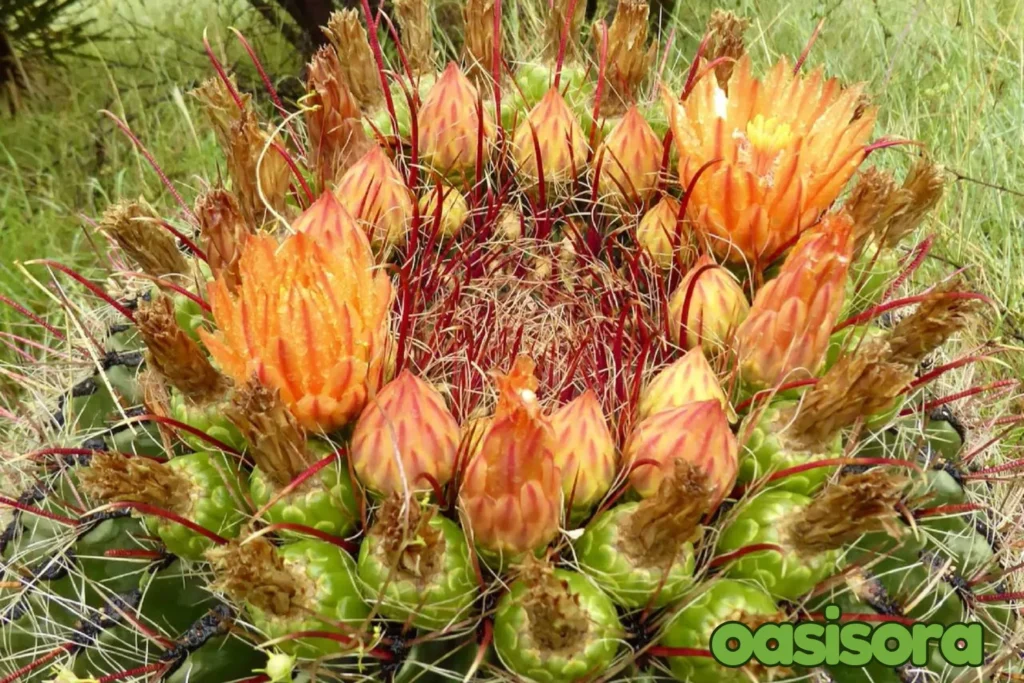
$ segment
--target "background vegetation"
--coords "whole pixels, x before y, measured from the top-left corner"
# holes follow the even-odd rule
[[[100,110],[106,108],[127,120],[188,199],[197,191],[199,178],[216,177],[222,159],[214,140],[186,92],[211,74],[201,46],[204,29],[216,53],[236,67],[242,87],[258,94],[263,91],[228,27],[244,31],[283,90],[301,93],[299,53],[274,25],[245,1],[188,0],[187,6],[168,0],[86,0],[90,30],[103,37],[88,41],[61,69],[29,67],[17,115],[0,115],[0,293],[44,311],[47,299],[16,264],[43,256],[82,265],[94,262],[96,245],[90,224],[112,200],[141,196],[169,210],[173,207],[154,174]],[[1006,341],[1024,336],[1024,192],[1024,0],[680,0],[669,27],[675,26],[674,53],[667,68],[682,71],[686,66],[712,9],[721,6],[754,19],[747,37],[751,52],[761,66],[780,53],[798,55],[821,18],[827,20],[808,62],[846,80],[866,80],[882,113],[875,133],[919,139],[950,171],[951,185],[933,226],[941,237],[929,266],[948,270],[968,263],[972,282],[1004,304],[998,330]],[[875,153],[874,164],[904,166],[914,148],[897,148]],[[24,320],[0,306],[0,330],[23,332]]]

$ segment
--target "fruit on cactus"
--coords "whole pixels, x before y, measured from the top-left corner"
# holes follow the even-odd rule
[[[200,452],[173,458],[164,464],[147,458],[101,453],[94,454],[89,467],[82,470],[79,475],[83,489],[91,496],[103,501],[115,503],[129,502],[138,503],[168,511],[222,537],[229,538],[236,536],[245,514],[238,508],[241,497],[237,467],[224,453]],[[147,528],[158,536],[170,552],[187,559],[199,560],[212,543],[209,538],[173,520],[153,514],[143,514]]]
[[[681,407],[690,403],[714,399],[719,401],[732,418],[732,408],[715,372],[700,349],[693,348],[676,361],[659,371],[642,390],[636,411],[637,419],[642,420],[660,412]]]
[[[545,185],[556,186],[573,181],[584,169],[587,163],[588,143],[576,116],[566,103],[559,90],[552,86],[517,128],[513,136],[514,159],[520,174],[526,182],[539,182],[542,174]]]
[[[607,510],[589,525],[575,544],[577,560],[581,569],[620,606],[637,609],[651,605],[657,608],[673,603],[683,596],[692,586],[695,561],[694,542],[699,540],[701,519],[709,509],[712,492],[705,475],[685,461],[675,460],[672,474],[664,479],[655,495],[640,502],[627,503]]]
[[[724,89],[711,74],[700,78],[682,104],[665,89],[663,95],[671,123],[674,143],[680,150],[679,175],[683,188],[690,186],[703,164],[717,160],[694,184],[686,213],[710,239],[714,251],[736,262],[747,260],[762,268],[785,245],[815,223],[834,201],[866,155],[865,146],[875,121],[875,109],[862,107],[862,85],[843,88],[836,79],[824,80],[820,69],[807,76],[795,74],[786,58],[777,63],[763,81],[753,78],[749,56],[741,56]]]
[[[772,598],[756,585],[729,579],[720,579],[709,584],[703,592],[687,603],[669,622],[660,641],[662,646],[692,650],[709,650],[712,634],[717,627],[728,621],[739,621],[754,629],[764,623],[782,620],[782,615]],[[695,654],[668,657],[673,677],[680,681],[720,681],[724,683],[746,683],[752,679],[761,680],[756,662],[742,668],[726,668],[710,657]]]
[[[513,673],[526,679],[546,683],[556,683],[583,680],[593,673],[607,670],[616,655],[623,630],[612,601],[584,575],[569,570],[552,568],[550,564],[530,559],[499,603],[494,622],[494,642],[499,658]]]
[[[222,371],[241,384],[255,375],[263,385],[278,390],[283,401],[302,426],[313,431],[332,431],[355,419],[369,395],[381,384],[387,339],[391,284],[384,274],[374,269],[371,253],[363,248],[341,249],[322,245],[305,233],[295,233],[281,243],[269,236],[249,237],[240,261],[241,285],[235,295],[219,280],[208,286],[213,315],[219,329],[214,333],[201,331],[202,339]]]
[[[573,511],[579,514],[585,514],[608,492],[615,478],[618,465],[618,456],[614,440],[597,397],[593,390],[589,389],[551,414],[549,420],[554,435],[555,447],[554,464],[561,471],[564,500],[571,501]]]
[[[450,62],[440,77],[431,88],[417,114],[418,149],[421,161],[440,174],[456,179],[473,177],[478,165],[489,157],[495,134],[494,123],[482,107],[480,94],[455,62]]]
[[[642,217],[637,227],[636,234],[637,244],[645,250],[659,267],[666,269],[671,268],[675,261],[678,250],[689,243],[688,231],[682,229],[678,220],[680,208],[678,200],[666,194],[651,208]]]
[[[668,312],[669,316],[668,327],[671,340],[685,349],[701,347],[705,354],[715,354],[728,347],[737,328],[747,316],[750,308],[746,295],[734,276],[727,270],[717,265],[711,257],[706,254],[697,259],[670,297]]]
[[[658,185],[662,153],[662,144],[635,105],[631,106],[609,134],[597,148],[594,165],[600,199],[625,207],[643,206],[653,195]],[[675,215],[671,224],[675,226]]]
[[[149,371],[168,383],[171,388],[167,406],[174,418],[239,451],[244,450],[245,442],[238,430],[223,415],[224,400],[230,388],[230,382],[213,367],[204,351],[179,325],[171,298],[157,294],[148,302],[141,302],[135,316],[137,328],[147,347],[146,357]],[[210,448],[210,442],[194,434],[183,432],[182,439],[195,450]]]
[[[469,208],[464,196],[455,187],[441,184],[428,190],[419,200],[419,206],[421,222],[426,228],[428,234],[432,234],[436,231],[439,235],[448,238],[454,237],[461,231],[469,216]],[[441,196],[440,212],[438,212],[438,200]]]
[[[352,633],[359,630],[371,612],[361,597],[356,581],[356,566],[354,560],[337,546],[319,540],[303,540],[276,547],[265,538],[257,537],[210,549],[206,555],[215,575],[213,587],[245,605],[253,625],[269,639],[286,638],[278,645],[283,652],[307,659],[356,651],[363,645]],[[293,638],[289,637],[304,632],[317,632],[316,636]],[[337,634],[336,639],[319,635]]]
[[[458,424],[439,392],[406,368],[399,376],[383,387],[375,398],[368,401],[355,425],[351,442],[350,455],[353,467],[360,481],[374,493],[385,496],[397,493],[405,495],[411,492],[432,491],[434,486],[443,487],[451,480],[459,445],[460,433]]]
[[[226,412],[249,443],[248,453],[254,463],[249,489],[252,500],[264,520],[272,524],[284,523],[301,525],[337,536],[345,536],[354,528],[358,510],[347,468],[335,461],[317,470],[313,470],[331,449],[307,438],[306,434],[282,402],[277,391],[266,388],[254,378],[237,389]],[[291,531],[283,530],[282,536],[294,535]]]
[[[360,548],[357,570],[368,602],[375,605],[389,619],[421,629],[440,630],[470,618],[470,609],[477,596],[477,583],[466,538],[456,523],[439,514],[436,507],[423,505],[413,496],[407,500],[398,494],[385,499]]]
[[[887,343],[878,339],[861,342],[857,350],[843,355],[799,401],[778,401],[752,413],[748,420],[755,423],[741,426],[741,433],[749,435],[741,458],[739,480],[745,483],[753,482],[764,476],[811,464],[815,460],[840,457],[842,453],[842,431],[860,423],[885,422],[900,404],[902,393],[913,378],[913,373],[904,366],[887,359],[891,352]],[[770,485],[810,496],[831,474],[833,467],[815,467],[777,478]]]
[[[832,331],[842,310],[852,247],[852,221],[846,214],[833,214],[825,217],[816,228],[803,234],[783,264],[778,276],[758,290],[747,316],[736,332],[736,349],[742,379],[750,387],[759,389],[808,378],[817,372],[826,353]]]
[[[372,145],[365,155],[355,162],[342,177],[334,191],[342,206],[362,224],[373,245],[377,248],[400,246],[405,243],[412,218],[414,197],[396,166],[381,147]]]
[[[491,558],[508,562],[515,561],[524,554],[542,549],[558,534],[562,495],[562,476],[554,461],[558,446],[552,426],[544,416],[531,386],[536,387],[532,361],[521,356],[508,376],[498,375],[499,404],[492,422],[480,441],[477,452],[468,462],[460,492],[461,509],[475,544]]]
[[[749,499],[727,523],[718,539],[717,549],[720,556],[731,557],[723,571],[730,577],[755,581],[776,598],[791,600],[807,593],[837,569],[838,549],[870,532],[884,531],[897,539],[901,534],[899,510],[909,479],[877,468],[864,473],[848,475],[824,488],[813,498],[782,490],[765,491]],[[765,546],[775,546],[771,549],[760,549]]]
[[[697,401],[656,413],[638,422],[629,437],[624,450],[624,462],[630,473],[629,480],[634,489],[645,498],[656,495],[663,480],[673,472],[675,460],[682,460],[691,464],[706,476],[713,491],[709,508],[713,512],[732,489],[736,479],[738,450],[736,438],[731,430],[727,414],[718,398],[709,400]]]

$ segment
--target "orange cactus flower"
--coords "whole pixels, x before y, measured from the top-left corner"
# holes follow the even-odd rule
[[[382,148],[374,144],[367,153],[361,158],[344,174],[334,192],[341,204],[354,218],[362,223],[375,246],[385,245],[391,246],[404,244],[412,218],[414,197],[397,168]]]
[[[715,373],[700,349],[694,348],[689,351],[681,358],[660,371],[642,391],[637,409],[637,417],[641,420],[660,412],[680,407],[693,402],[717,399],[727,411],[731,411],[731,407]]]
[[[451,62],[428,93],[418,113],[418,138],[419,154],[423,162],[442,174],[461,175],[474,173],[478,162],[478,147],[480,135],[484,136],[482,152],[487,156],[495,133],[493,121],[488,116],[478,117],[479,94],[475,86],[469,81],[455,62]]]
[[[846,281],[852,255],[853,241],[853,222],[847,214],[827,215],[818,228],[804,234],[786,259],[777,277],[769,282],[757,292],[748,317],[736,332],[736,346],[742,379],[752,388],[761,388],[807,378],[817,371],[828,347],[830,336],[843,307]]]
[[[481,548],[509,559],[544,547],[557,536],[562,496],[562,476],[554,461],[557,448],[554,430],[542,413],[531,385],[535,387],[532,360],[520,359],[513,374],[497,377],[499,388],[499,406],[476,454],[468,465],[460,492],[461,507],[476,544]]]
[[[718,353],[724,348],[748,313],[750,307],[745,294],[733,275],[725,269],[716,265],[709,256],[705,255],[696,261],[671,296],[669,303],[669,331],[673,342],[688,350],[700,346],[706,354]]]
[[[598,182],[601,198],[618,204],[642,204],[649,200],[657,188],[662,156],[662,143],[634,104],[626,112],[597,150],[595,157],[595,168],[600,169]]]
[[[688,207],[688,215],[710,237],[717,252],[735,261],[747,260],[762,265],[798,234],[815,223],[830,206],[865,157],[865,146],[875,122],[876,110],[862,107],[860,85],[843,88],[836,79],[825,80],[820,69],[807,76],[794,75],[792,66],[783,58],[762,81],[752,77],[749,56],[742,56],[723,89],[712,73],[700,80],[683,103],[663,90],[674,140],[680,152],[679,173],[682,186],[688,187],[701,165],[720,158],[696,183]]]
[[[239,261],[239,286],[233,294],[225,282],[216,279],[209,287],[210,301],[218,332],[200,331],[204,342],[223,372],[241,384],[255,375],[263,384],[277,390],[298,421],[307,429],[328,432],[343,426],[360,413],[368,395],[376,391],[382,379],[388,336],[388,316],[392,295],[391,283],[383,272],[375,270],[372,256],[365,239],[358,231],[349,231],[342,244],[329,247],[303,231],[292,235],[281,244],[269,236],[249,236]],[[320,212],[325,224],[331,216],[331,202],[326,199],[308,210]],[[322,229],[307,228],[314,234]]]
[[[650,497],[656,494],[663,479],[673,472],[674,460],[681,459],[696,467],[707,476],[714,493],[711,510],[715,509],[734,486],[738,470],[738,444],[729,424],[728,417],[719,399],[691,403],[656,413],[638,423],[627,441],[624,459],[630,469],[629,482],[642,497]]]
[[[540,151],[540,167],[546,184],[572,181],[583,171],[587,162],[588,144],[581,126],[557,88],[552,87],[529,113],[527,117],[517,128],[513,137],[513,145],[515,149],[515,159],[520,173],[527,178],[536,181],[540,178],[536,150]]]
[[[395,492],[432,490],[432,483],[444,486],[451,478],[458,448],[460,433],[459,426],[439,393],[423,380],[405,369],[399,376],[384,387],[375,399],[368,401],[357,422],[352,436],[351,459],[355,471],[361,482],[373,491],[384,496]]]
[[[562,489],[567,501],[571,494],[573,508],[579,510],[589,509],[607,493],[616,475],[618,460],[614,441],[596,394],[590,389],[557,410],[550,417],[556,443],[555,462],[562,474]]]

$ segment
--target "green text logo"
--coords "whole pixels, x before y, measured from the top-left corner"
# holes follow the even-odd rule
[[[712,655],[718,663],[728,667],[744,666],[753,659],[766,666],[801,666],[810,667],[824,665],[864,666],[873,660],[885,666],[896,667],[909,663],[915,666],[925,666],[935,650],[952,666],[979,666],[983,664],[984,636],[981,624],[954,623],[950,625],[917,623],[910,625],[897,622],[872,623],[854,620],[837,623],[841,615],[839,607],[830,605],[825,608],[825,622],[807,621],[792,623],[766,623],[753,630],[743,623],[732,621],[721,624],[712,634],[710,648]]]

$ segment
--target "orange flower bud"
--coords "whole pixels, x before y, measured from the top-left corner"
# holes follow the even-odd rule
[[[694,347],[682,357],[656,374],[641,394],[636,416],[641,420],[660,412],[680,407],[697,401],[718,400],[726,411],[731,411],[731,407],[715,373],[702,352]]]
[[[549,417],[556,441],[555,464],[562,472],[562,489],[567,501],[571,494],[573,509],[588,510],[606,494],[615,478],[618,462],[615,444],[596,394],[590,389],[563,406]]]
[[[733,275],[725,269],[716,265],[710,257],[706,255],[698,259],[674,292],[669,302],[670,334],[673,342],[687,349],[701,346],[706,354],[717,353],[725,346],[748,313],[750,308],[745,294]]]
[[[349,213],[332,193],[326,191],[292,223],[292,229],[298,233],[305,233],[319,244],[349,259],[360,259],[369,252],[370,246],[366,235]]]
[[[677,248],[688,241],[688,231],[682,228],[677,236],[677,219],[680,208],[679,202],[673,197],[665,195],[656,205],[645,213],[638,226],[636,235],[637,243],[648,252],[657,265],[666,269],[672,266]]]
[[[241,384],[255,375],[264,386],[279,390],[281,399],[303,427],[316,431],[331,431],[346,424],[360,413],[368,395],[375,392],[381,381],[388,337],[388,319],[392,289],[386,274],[376,269],[363,235],[349,231],[363,240],[330,248],[300,231],[280,243],[271,236],[249,236],[239,263],[240,284],[235,294],[219,279],[209,285],[209,298],[218,332],[200,331],[203,341],[223,372]],[[328,204],[326,200],[310,210],[322,211]]]
[[[500,402],[492,423],[483,439],[477,454],[468,464],[460,493],[461,507],[476,544],[487,551],[513,557],[541,549],[553,540],[558,532],[562,494],[561,473],[554,461],[557,445],[552,427],[541,411],[529,382],[524,386],[514,374],[499,378]],[[532,376],[532,362],[528,360],[517,363],[518,374]]]
[[[383,496],[398,492],[432,490],[432,483],[427,475],[442,487],[451,479],[459,441],[459,427],[440,394],[423,380],[406,370],[382,389],[375,399],[368,402],[358,420],[352,436],[351,459],[355,471],[361,482],[373,491]]]
[[[817,228],[803,235],[785,261],[778,276],[758,291],[747,318],[737,331],[736,344],[742,378],[755,389],[807,378],[817,371],[827,350],[831,333],[842,310],[847,275],[851,259],[853,222],[847,214],[828,215]]]
[[[834,79],[825,80],[820,69],[808,75],[795,74],[787,60],[780,61],[762,81],[752,77],[749,55],[741,56],[724,89],[712,74],[701,79],[683,103],[664,90],[674,141],[680,152],[679,173],[682,186],[687,187],[704,164],[715,159],[722,160],[706,171],[695,185],[688,204],[688,216],[712,239],[716,252],[736,262],[745,260],[762,265],[787,243],[815,223],[834,201],[865,157],[865,146],[875,122],[875,110],[861,111],[861,85],[844,88]]]
[[[488,116],[478,117],[479,94],[475,86],[469,81],[455,62],[451,62],[430,90],[418,112],[418,143],[421,160],[440,173],[444,174],[472,176],[477,166],[479,138],[483,135],[483,153],[486,158],[494,137],[494,124]]]
[[[344,208],[355,218],[363,224],[373,245],[377,247],[383,244],[392,246],[404,244],[412,215],[414,198],[400,173],[386,153],[379,147],[375,145],[346,172],[334,192]]]
[[[588,146],[584,133],[573,112],[568,106],[557,88],[552,87],[516,129],[513,139],[515,158],[520,174],[531,180],[538,181],[539,177],[536,149],[540,151],[540,167],[545,183],[563,183],[575,179],[586,165]]]
[[[630,469],[630,483],[642,497],[650,497],[656,494],[663,479],[674,471],[674,460],[681,459],[694,466],[707,476],[714,493],[711,510],[716,508],[733,487],[738,472],[738,444],[731,430],[727,416],[718,399],[692,403],[656,413],[638,423],[626,443],[624,460]]]
[[[598,148],[595,159],[595,168],[599,171],[598,183],[601,197],[619,204],[636,204],[645,202],[651,198],[657,187],[662,155],[662,143],[634,104],[627,111]]]

